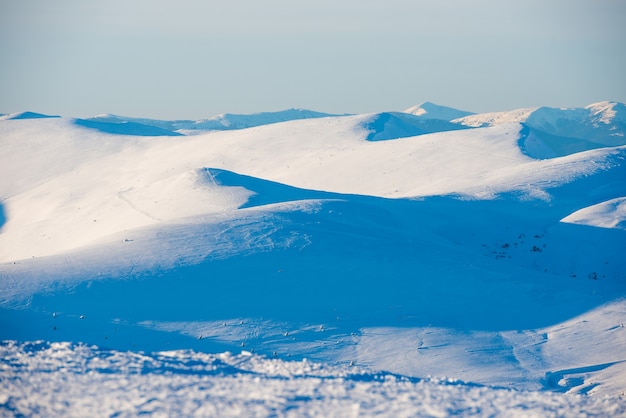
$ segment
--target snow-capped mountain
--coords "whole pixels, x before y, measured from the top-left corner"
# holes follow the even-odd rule
[[[136,396],[157,399],[158,392],[178,397],[160,405],[178,405],[177,413],[200,403],[234,406],[234,392],[259,393],[278,415],[293,409],[327,411],[346,394],[367,413],[378,410],[391,415],[399,397],[404,410],[426,415],[424,404],[439,414],[468,412],[468,403],[497,414],[515,411],[516,402],[532,402],[546,414],[558,406],[564,415],[580,413],[619,414],[626,410],[626,359],[622,347],[626,346],[626,228],[626,141],[623,135],[623,104],[605,102],[580,109],[541,108],[447,120],[430,105],[416,115],[400,112],[334,116],[300,111],[214,119],[221,129],[197,122],[157,121],[108,116],[87,119],[57,118],[5,118],[0,121],[0,334],[4,379],[0,379],[0,410],[16,415],[79,404],[69,395],[83,390],[92,411],[130,384]],[[130,399],[109,411],[145,411]],[[254,415],[255,395],[246,399],[242,414]],[[95,386],[111,388],[111,396],[95,397]],[[429,392],[444,404],[409,396]],[[66,385],[65,395],[53,400],[57,385]],[[327,393],[321,407],[314,393]],[[185,395],[165,388],[186,387]]]
[[[454,122],[473,127],[481,127],[509,123],[525,123],[532,127],[550,133],[558,133],[562,136],[575,137],[584,135],[586,132],[576,132],[573,128],[570,132],[567,129],[574,125],[582,126],[587,125],[591,128],[612,130],[612,136],[623,136],[623,126],[626,121],[626,110],[624,104],[609,101],[592,104],[583,108],[557,108],[543,107],[519,109],[511,111],[477,114],[456,118]],[[618,129],[621,124],[622,129]]]

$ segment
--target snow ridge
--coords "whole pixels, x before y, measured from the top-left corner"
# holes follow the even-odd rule
[[[117,124],[130,123],[158,128],[170,132],[175,132],[179,134],[193,134],[204,131],[217,130],[228,130],[243,129],[258,126],[296,120],[327,117],[336,115],[303,109],[294,108],[275,112],[263,112],[251,114],[234,114],[226,113],[214,116],[208,119],[194,120],[177,120],[169,121],[139,118],[133,118],[108,114],[98,115],[85,121],[95,123],[104,123]],[[145,135],[159,135],[159,133],[145,133]]]
[[[559,108],[543,107],[520,109],[507,112],[500,112],[472,115],[453,120],[453,122],[472,127],[478,127],[493,126],[510,123],[522,123],[535,131],[561,138],[562,143],[572,139],[584,140],[598,146],[617,146],[626,144],[626,108],[623,104],[615,102],[601,102],[582,108]]]
[[[475,113],[460,110],[449,107],[439,105],[426,101],[411,107],[402,112],[410,114],[426,119],[430,119],[450,121],[471,115]]]

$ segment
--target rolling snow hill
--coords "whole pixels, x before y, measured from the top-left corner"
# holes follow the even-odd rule
[[[404,113],[408,113],[427,120],[442,120],[450,122],[450,121],[474,114],[475,113],[460,110],[445,106],[438,105],[430,102],[423,102],[404,110]]]
[[[394,405],[411,415],[517,413],[533,411],[539,415],[618,414],[626,411],[626,328],[626,211],[626,143],[621,104],[608,102],[570,110],[542,108],[479,116],[426,103],[403,112],[335,116],[304,111],[217,118],[210,123],[158,121],[110,116],[87,119],[50,118],[6,119],[0,121],[0,328],[2,359],[0,409],[17,414],[71,405],[82,411],[97,410],[99,403],[116,397],[131,378],[135,393],[110,412],[163,411],[163,399],[151,405],[132,402],[162,394],[164,386],[180,384],[193,389],[194,396],[170,390],[168,404],[183,409],[202,402],[207,409],[234,403],[234,391],[251,391],[240,415],[353,413],[394,415]],[[109,396],[87,395],[82,405],[75,393],[107,384]],[[70,380],[50,358],[60,358],[72,364]],[[69,389],[56,400],[50,397],[61,384]],[[311,363],[326,370],[324,376],[308,371]],[[145,374],[159,381],[148,385],[140,376]],[[188,414],[211,411],[197,407]]]
[[[97,123],[117,124],[132,123],[139,124],[145,126],[150,126],[172,132],[188,134],[192,134],[200,131],[215,130],[224,130],[241,129],[270,124],[295,120],[326,117],[331,116],[339,116],[303,109],[288,109],[283,111],[271,112],[264,112],[248,115],[226,113],[214,116],[210,118],[196,121],[192,120],[180,120],[168,121],[140,118],[132,118],[114,115],[105,114],[96,116],[87,120],[88,122]],[[163,134],[153,133],[152,136],[165,135]]]

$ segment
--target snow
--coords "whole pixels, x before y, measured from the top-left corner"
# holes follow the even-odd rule
[[[164,129],[158,127],[130,121],[125,121],[105,122],[97,120],[90,120],[76,119],[74,123],[77,125],[113,134],[149,136],[179,136],[183,134],[177,132]]]
[[[489,126],[512,123],[518,123],[526,121],[532,113],[538,109],[536,108],[522,108],[516,110],[500,112],[493,112],[464,116],[459,118],[455,118],[454,121],[463,125],[474,127],[480,127]]]
[[[89,346],[39,342],[27,343],[8,342],[0,345],[3,362],[3,378],[1,382],[0,409],[5,415],[54,416],[135,416],[144,414],[171,416],[287,416],[323,416],[328,417],[387,416],[401,417],[424,416],[442,417],[454,415],[471,416],[569,417],[581,416],[581,410],[588,416],[608,414],[616,416],[626,412],[626,402],[607,399],[513,391],[503,388],[494,389],[451,380],[417,379],[386,373],[375,373],[358,367],[321,365],[305,361],[286,361],[255,356],[245,351],[240,354],[223,353],[215,355],[181,351],[173,351],[145,354],[104,350]]]
[[[626,197],[614,199],[581,209],[562,219],[562,222],[593,226],[607,228],[616,228],[626,230]]]
[[[14,120],[27,119],[50,118],[56,118],[60,116],[54,116],[48,115],[27,111],[25,112],[21,112],[10,114],[0,114],[0,120]]]
[[[430,102],[423,102],[404,110],[404,113],[408,113],[425,119],[429,119],[450,121],[467,116],[472,115],[473,113],[435,104]]]
[[[30,146],[38,150],[36,156],[24,145],[23,132],[7,123],[1,127],[2,145],[11,159],[3,163],[2,174],[20,180],[2,185],[0,189],[7,217],[0,243],[8,249],[0,256],[0,260],[7,261],[48,255],[82,246],[121,231],[186,217],[234,209],[245,202],[245,192],[235,188],[214,188],[198,170],[206,168],[221,168],[306,189],[397,198],[457,194],[487,199],[501,193],[514,191],[530,196],[547,196],[545,189],[614,165],[608,160],[624,152],[623,148],[597,150],[539,162],[523,155],[517,145],[521,126],[514,124],[467,131],[452,131],[385,141],[367,142],[367,126],[372,116],[352,116],[287,122],[238,131],[217,132],[181,138],[124,136],[77,128],[64,119],[45,120],[28,128]],[[59,132],[60,138],[51,141],[52,132]]]
[[[375,328],[363,330],[358,346],[357,363],[385,370],[419,376],[429,375],[442,376],[448,375],[450,370],[455,370],[455,378],[467,381],[475,381],[499,387],[513,387],[525,390],[546,390],[584,394],[592,391],[597,396],[621,392],[626,376],[626,365],[622,354],[613,350],[612,345],[623,347],[626,342],[626,333],[623,322],[626,305],[621,301],[599,308],[559,324],[532,330],[480,331],[454,331],[446,328],[428,327],[406,330]]]
[[[601,123],[609,125],[617,121],[624,123],[626,122],[626,109],[623,103],[611,102],[606,101],[592,104],[585,107],[585,109],[588,109],[592,115],[592,117]]]
[[[471,127],[482,127],[513,123],[522,123],[537,135],[553,144],[558,142],[560,151],[555,152],[559,156],[588,149],[606,146],[617,146],[625,144],[624,134],[626,130],[626,109],[623,104],[614,102],[601,102],[582,108],[557,108],[543,107],[519,109],[506,112],[500,112],[472,115],[456,119],[451,122]],[[570,150],[572,139],[576,144]],[[551,158],[538,156],[535,158]],[[581,143],[585,144],[582,148]]]
[[[626,143],[619,137],[621,105],[607,102],[580,109],[537,109],[506,115],[474,115],[451,121],[400,112],[284,119],[293,112],[247,115],[246,124],[188,134],[173,122],[106,116],[80,120],[68,118],[7,119],[0,121],[0,295],[1,406],[8,414],[71,415],[161,413],[169,415],[405,415],[607,416],[624,414],[626,382],[626,274],[624,212]],[[573,137],[573,126],[585,128]]]
[[[303,119],[328,117],[337,115],[330,114],[303,109],[293,109],[274,112],[263,112],[247,115],[225,113],[201,120],[180,120],[168,121],[140,118],[132,118],[108,114],[99,115],[81,122],[84,124],[93,123],[97,129],[99,124],[110,124],[114,126],[122,124],[136,124],[144,127],[144,131],[139,135],[160,135],[164,133],[153,133],[154,129],[145,129],[145,127],[157,128],[169,133],[191,134],[209,130],[226,130],[247,128],[269,124]],[[140,131],[135,128],[135,132]],[[123,132],[129,134],[134,133]]]
[[[394,112],[384,112],[377,114],[373,114],[370,120],[364,123],[365,129],[369,131],[369,135],[365,138],[370,141],[383,141],[432,133],[458,130],[466,127],[456,124],[440,119],[430,119],[404,113]]]

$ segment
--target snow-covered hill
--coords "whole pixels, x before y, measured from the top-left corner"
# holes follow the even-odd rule
[[[241,114],[232,114],[228,113],[217,115],[207,119],[199,120],[180,120],[168,121],[140,118],[132,118],[107,114],[96,116],[87,120],[92,123],[113,124],[115,125],[120,124],[131,123],[158,128],[167,131],[179,133],[190,134],[210,130],[224,130],[241,129],[270,124],[295,120],[326,117],[335,115],[303,109],[288,109],[283,111],[271,112],[264,112],[247,115]],[[154,136],[160,135],[157,133],[150,133]]]
[[[576,415],[576,408],[607,415],[624,412],[626,383],[626,288],[625,229],[626,167],[621,104],[607,103],[576,110],[532,109],[512,115],[472,115],[449,121],[453,110],[422,106],[426,112],[334,116],[319,114],[307,117],[252,115],[234,129],[199,128],[189,135],[185,128],[164,122],[115,117],[7,119],[0,122],[0,337],[4,342],[2,406],[7,410],[29,414],[23,395],[38,388],[36,405],[53,408],[54,385],[66,381],[59,367],[42,373],[53,351],[74,364],[101,364],[72,370],[82,386],[107,384],[114,398],[136,366],[118,367],[115,359],[145,358],[157,370],[187,370],[194,393],[189,402],[220,396],[204,387],[245,390],[259,380],[275,389],[257,413],[288,413],[292,408],[313,413],[357,405],[367,415],[379,410],[393,416],[391,398],[406,400],[401,410],[424,414],[514,412],[519,402],[531,403],[546,414]],[[328,377],[297,377],[304,357],[330,371]],[[212,364],[224,360],[228,370],[206,380],[193,364]],[[137,378],[137,397],[153,397],[162,387]],[[359,388],[351,376],[356,367],[368,377]],[[276,383],[276,368],[287,368],[288,381]],[[249,375],[235,364],[262,364]],[[450,378],[472,383],[454,386],[437,382]],[[173,355],[149,353],[183,349],[195,352]],[[552,392],[581,393],[583,398],[556,396]],[[254,396],[245,399],[246,408],[259,404]],[[180,379],[167,377],[161,384],[174,386]],[[220,353],[246,351],[244,358]],[[318,399],[310,393],[322,391],[330,395]],[[99,346],[87,349],[65,342]],[[26,357],[28,366],[10,359]],[[426,401],[426,392],[442,402]],[[607,395],[611,402],[590,399]],[[98,370],[113,371],[110,379]]]
[[[513,123],[523,123],[528,129],[524,143],[525,150],[532,156],[536,158],[548,158],[565,155],[598,147],[623,145],[625,141],[626,127],[626,108],[623,103],[611,102],[599,102],[583,108],[558,108],[541,107],[466,116],[452,121],[465,126],[477,127],[492,126]]]
[[[438,105],[430,102],[423,102],[404,110],[404,113],[408,113],[419,117],[425,119],[450,121],[471,115],[475,113],[460,110],[445,106]]]

